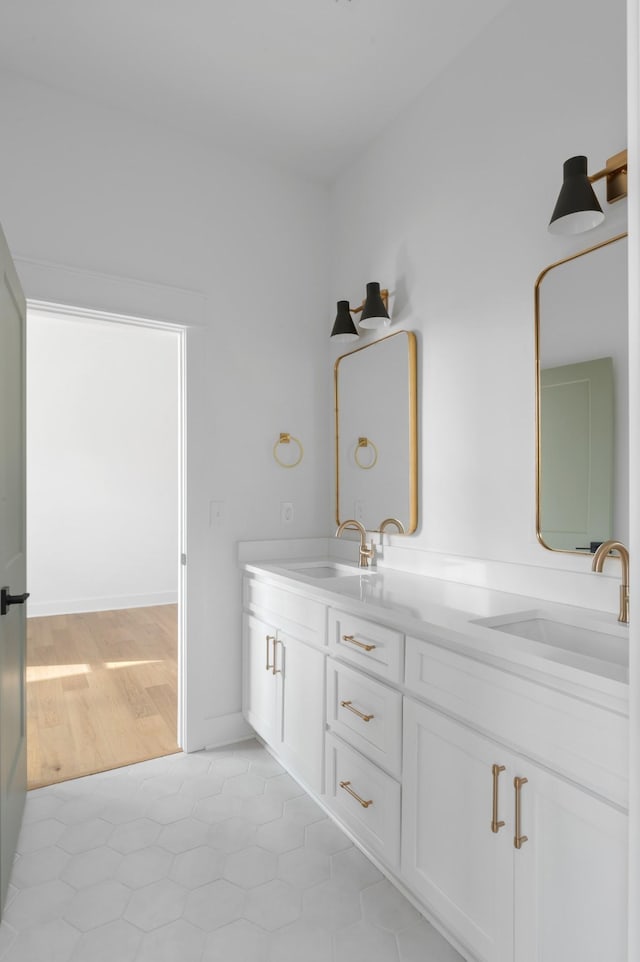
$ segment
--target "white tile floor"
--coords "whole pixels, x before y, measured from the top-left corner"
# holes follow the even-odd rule
[[[331,962],[461,962],[460,957],[375,868],[257,742],[251,741],[225,749],[163,758],[29,792],[4,919],[0,927],[0,960],[9,962]]]

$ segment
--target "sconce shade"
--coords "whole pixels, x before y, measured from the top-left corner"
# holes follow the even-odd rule
[[[355,340],[360,337],[352,317],[348,301],[344,300],[337,302],[337,312],[331,335],[338,342],[347,342]]]
[[[376,282],[371,282],[366,285],[366,297],[359,323],[362,328],[369,329],[374,329],[389,325],[390,319],[381,296],[380,288],[380,284]]]
[[[564,162],[563,169],[563,183],[548,229],[553,234],[577,234],[590,230],[603,222],[604,214],[592,187],[587,174],[587,158],[583,156],[575,156]]]

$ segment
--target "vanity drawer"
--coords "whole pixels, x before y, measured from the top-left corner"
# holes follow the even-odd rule
[[[252,612],[269,613],[270,618],[277,626],[286,630],[297,639],[326,646],[326,607],[322,604],[255,578],[244,577],[244,607]]]
[[[327,721],[332,730],[374,762],[396,776],[400,776],[402,765],[402,697],[401,693],[351,668],[329,659],[327,693]]]
[[[329,646],[335,655],[350,662],[367,671],[378,675],[392,682],[400,682],[402,677],[404,634],[399,631],[335,609],[329,609]]]
[[[612,710],[589,703],[582,699],[420,639],[406,637],[406,688],[431,704],[556,772],[624,807],[628,805],[628,718]]]
[[[401,793],[400,784],[352,748],[330,733],[326,735],[326,804],[363,845],[381,858],[390,866],[398,866],[400,849]]]

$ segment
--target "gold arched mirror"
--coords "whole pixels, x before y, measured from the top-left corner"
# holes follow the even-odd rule
[[[592,553],[599,543],[614,537],[628,544],[628,340],[627,245],[626,232],[550,265],[539,275],[535,287],[535,321],[537,388],[537,537],[547,549],[580,553]]]
[[[418,518],[417,472],[417,354],[415,333],[402,331],[372,343],[337,359],[334,370],[336,433],[336,520],[338,525],[347,519],[357,519],[370,531],[378,531],[384,519],[399,521],[405,535],[416,531]],[[386,530],[395,534],[399,526],[391,524]]]

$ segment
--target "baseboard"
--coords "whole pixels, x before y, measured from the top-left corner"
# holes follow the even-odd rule
[[[206,748],[212,748],[221,747],[251,738],[255,734],[244,718],[241,712],[237,712],[213,718],[188,720],[186,733],[184,739],[183,750],[189,752],[197,751]]]
[[[29,601],[27,608],[27,617],[39,617],[55,615],[107,611],[161,605],[176,604],[178,600],[178,591],[138,595],[89,598],[69,600],[36,602]]]

